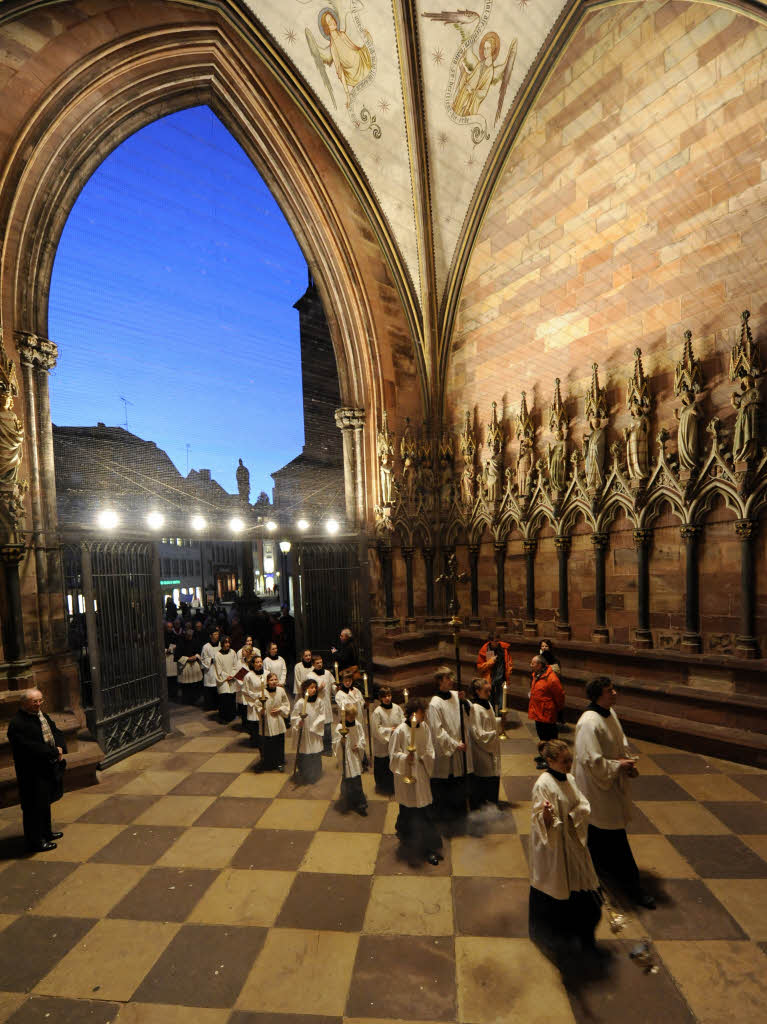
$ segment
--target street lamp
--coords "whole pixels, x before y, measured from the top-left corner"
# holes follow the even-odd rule
[[[266,529],[272,534],[277,528],[277,524],[272,520],[268,520],[265,525]]]
[[[286,555],[290,552],[291,548],[291,542],[287,540],[279,541],[279,547],[281,552]]]
[[[288,554],[291,549],[291,542],[288,540],[283,540],[279,542],[279,547],[281,554],[281,603],[290,606],[290,595],[288,569]]]
[[[163,515],[156,511],[152,511],[147,515],[146,520],[150,529],[155,530],[161,529],[164,524],[165,520]]]
[[[340,528],[339,524],[337,520],[331,518],[326,522],[325,527],[328,534],[333,535],[337,534]]]
[[[104,509],[97,515],[97,523],[101,528],[109,530],[116,528],[119,522],[119,518],[116,512],[112,509]]]
[[[304,532],[309,529],[310,525],[307,519],[302,518],[297,521],[297,527],[300,531]]]
[[[194,515],[191,520],[191,525],[192,529],[199,532],[205,530],[207,527],[207,523],[205,519],[200,515]]]
[[[233,517],[229,522],[229,527],[233,533],[239,533],[243,531],[245,527],[245,524],[241,518],[237,517]]]

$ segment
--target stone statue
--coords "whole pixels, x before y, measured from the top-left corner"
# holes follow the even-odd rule
[[[627,408],[632,419],[631,425],[624,432],[626,446],[628,475],[633,484],[639,485],[649,474],[649,444],[650,422],[649,415],[652,403],[646,378],[644,374],[641,356],[641,351],[638,347],[635,351],[634,375],[627,382]]]
[[[685,334],[685,341],[682,360],[678,363],[675,370],[674,389],[675,395],[680,398],[682,406],[673,410],[679,425],[677,445],[680,471],[688,476],[697,470],[699,457],[699,433],[698,422],[700,414],[698,404],[702,396],[703,381],[700,361],[694,357],[691,342],[691,331],[687,330]]]
[[[485,496],[488,502],[497,502],[500,498],[501,468],[499,456],[492,455],[485,463],[484,475]]]
[[[391,463],[389,453],[383,452],[380,457],[380,466],[381,496],[383,505],[390,505],[393,500],[393,469]]]
[[[384,409],[382,428],[378,431],[377,444],[377,449],[379,460],[379,468],[381,488],[381,496],[382,506],[387,507],[392,505],[394,499],[393,462],[394,449],[393,444],[394,436],[388,427],[388,414]]]
[[[503,431],[497,417],[497,404],[493,401],[491,419],[487,432],[487,443],[490,454],[484,465],[484,490],[486,502],[493,503],[499,501],[501,497],[503,470]]]
[[[530,486],[533,463],[534,426],[527,407],[526,394],[523,390],[521,397],[520,413],[517,419],[517,435],[519,442],[519,451],[516,468],[516,478],[518,494],[522,498],[526,497]]]
[[[440,502],[444,511],[452,504],[453,495],[453,471],[452,460],[448,454],[440,453]]]
[[[24,431],[21,422],[13,410],[14,399],[18,394],[18,387],[14,362],[6,357],[4,350],[0,350],[0,482],[5,488],[12,487],[16,484],[23,456]]]
[[[461,496],[463,504],[468,507],[472,506],[474,502],[475,492],[475,470],[472,463],[465,463],[463,469],[461,479]]]
[[[733,458],[736,463],[749,461],[757,456],[759,451],[759,417],[760,401],[759,382],[762,375],[759,350],[754,343],[748,321],[751,314],[746,309],[742,314],[741,336],[738,344],[731,351],[729,379],[738,386],[731,397],[732,406],[737,410],[733,441]]]
[[[463,467],[460,486],[462,503],[468,508],[473,505],[475,498],[476,474],[474,460],[476,449],[476,440],[471,424],[471,418],[470,411],[465,412],[465,426],[460,438],[461,451],[463,458]]]
[[[561,398],[560,385],[560,379],[556,378],[555,383],[554,399],[550,408],[549,428],[554,437],[554,442],[547,445],[547,464],[549,479],[552,489],[556,491],[565,491],[567,479],[567,450],[566,435],[568,423],[567,413]]]
[[[250,493],[250,477],[249,470],[244,465],[241,457],[236,472],[236,478],[239,495],[243,502],[249,503]]]
[[[418,446],[411,430],[409,418],[408,417],[400,444],[400,453],[403,461],[402,480],[404,493],[408,501],[412,503],[415,499],[418,474]]]
[[[420,477],[420,489],[422,496],[424,510],[429,513],[433,510],[434,504],[434,489],[435,485],[434,478],[434,473],[430,464],[426,464],[422,466]]]
[[[592,367],[592,383],[585,400],[585,409],[586,417],[592,432],[584,437],[585,451],[585,476],[588,489],[594,492],[600,491],[605,481],[604,465],[607,446],[606,428],[608,423],[606,390],[600,387],[598,377],[598,364],[594,363]]]

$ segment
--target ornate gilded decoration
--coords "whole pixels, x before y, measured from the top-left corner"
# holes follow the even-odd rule
[[[377,447],[381,486],[381,498],[383,507],[392,506],[394,493],[393,478],[394,435],[388,428],[388,413],[384,409],[383,416],[383,424],[377,435]]]
[[[435,487],[434,471],[432,467],[433,457],[433,446],[427,430],[427,426],[424,422],[423,430],[418,441],[418,448],[417,493],[419,504],[425,513],[430,515],[433,510],[435,497],[434,493]]]
[[[554,398],[550,407],[549,420],[549,427],[554,442],[547,445],[547,466],[550,485],[555,492],[561,492],[565,490],[567,475],[567,445],[566,438],[568,426],[568,418],[566,410],[561,398],[560,385],[560,378],[555,378]]]
[[[587,487],[592,494],[597,494],[602,488],[605,482],[604,466],[607,447],[606,429],[608,420],[606,389],[599,386],[598,364],[593,362],[591,386],[585,397],[585,414],[592,432],[584,436],[585,475]]]
[[[411,429],[408,417],[406,423],[400,443],[400,454],[403,462],[402,475],[402,481],[404,496],[411,502],[415,500],[418,471],[418,446]]]
[[[473,505],[475,498],[476,481],[475,456],[477,446],[474,432],[471,425],[471,413],[467,410],[465,414],[465,422],[464,429],[460,437],[460,444],[463,461],[463,467],[461,479],[461,499],[464,506],[469,507]]]
[[[484,495],[487,502],[493,504],[499,501],[501,496],[501,482],[503,478],[503,433],[502,426],[497,417],[497,403],[493,401],[491,419],[487,432],[487,444],[490,454],[484,465]]]
[[[446,516],[453,499],[453,476],[454,448],[452,435],[447,432],[443,432],[439,447],[439,482],[440,502],[442,514]]]
[[[729,380],[738,385],[731,398],[732,405],[737,411],[734,433],[732,452],[735,463],[748,463],[759,454],[759,411],[760,403],[759,382],[762,375],[759,348],[754,342],[749,325],[750,312],[746,309],[742,314],[741,334],[738,344],[731,349]]]
[[[18,476],[23,458],[24,430],[20,420],[14,411],[14,402],[19,393],[15,364],[7,356],[0,333],[0,518],[3,528],[0,540],[7,545],[18,545],[22,543],[21,536],[25,519],[24,499],[28,486],[27,481],[19,481]]]
[[[535,433],[533,422],[528,410],[526,400],[526,394],[523,390],[521,397],[520,412],[517,418],[517,428],[516,432],[519,443],[519,450],[516,468],[516,476],[517,490],[520,498],[524,498],[528,495],[532,482],[534,433]]]
[[[652,406],[652,400],[642,364],[641,351],[638,347],[634,353],[634,374],[627,382],[627,409],[632,419],[631,425],[624,431],[629,479],[634,486],[640,486],[649,474],[649,443],[650,421],[649,416]]]
[[[676,365],[674,381],[674,394],[681,400],[682,406],[673,411],[679,425],[677,446],[680,472],[687,477],[697,471],[699,459],[699,429],[698,422],[700,415],[698,407],[703,387],[702,367],[699,360],[694,356],[691,341],[692,333],[688,329],[684,333],[685,340],[682,359]]]

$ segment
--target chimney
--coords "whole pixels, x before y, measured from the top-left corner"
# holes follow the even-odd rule
[[[211,469],[201,469],[198,471],[201,479],[210,482],[211,478]]]

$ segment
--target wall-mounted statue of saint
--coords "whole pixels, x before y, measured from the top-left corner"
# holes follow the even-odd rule
[[[594,363],[592,367],[592,382],[585,399],[585,414],[591,430],[589,434],[584,436],[585,458],[585,473],[587,488],[595,493],[600,491],[605,481],[605,473],[604,466],[607,448],[607,438],[606,429],[608,421],[606,390],[599,385],[598,372],[598,364]]]
[[[754,343],[748,321],[751,313],[747,310],[742,313],[741,336],[739,342],[731,351],[729,379],[738,386],[731,397],[732,406],[737,410],[732,449],[733,458],[736,464],[750,461],[759,454],[759,411],[761,400],[759,388],[759,382],[762,375],[759,348]]]
[[[383,506],[390,506],[394,499],[393,472],[394,436],[388,427],[388,413],[384,410],[382,428],[378,431],[377,444],[377,449],[379,460],[379,468],[381,488],[381,500]]]
[[[551,487],[554,491],[565,491],[567,479],[567,444],[566,440],[567,422],[567,414],[561,398],[560,385],[560,379],[556,378],[555,383],[554,397],[550,410],[549,427],[554,439],[547,447],[547,462],[549,479]]]
[[[632,419],[631,425],[623,431],[626,443],[627,464],[629,479],[636,485],[641,484],[649,475],[649,454],[650,414],[652,402],[642,365],[641,350],[637,348],[634,354],[634,374],[627,382],[627,408]]]
[[[699,404],[702,398],[703,380],[700,361],[694,357],[691,341],[692,333],[688,329],[685,333],[685,340],[682,358],[675,368],[674,392],[681,402],[681,408],[674,408],[674,414],[679,424],[677,441],[679,468],[682,475],[688,477],[697,471],[699,459],[699,421],[700,415]]]

